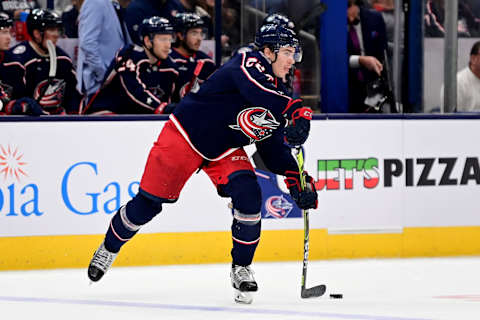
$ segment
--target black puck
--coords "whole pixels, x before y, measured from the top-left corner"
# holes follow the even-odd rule
[[[330,296],[329,294],[330,298],[335,299],[341,299],[343,298],[343,294],[330,294]]]

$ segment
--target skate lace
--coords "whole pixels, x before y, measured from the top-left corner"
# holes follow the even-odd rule
[[[92,260],[92,265],[94,265],[99,268],[103,271],[107,271],[107,269],[109,269],[115,258],[116,254],[111,253],[105,249],[103,248],[99,248],[99,249],[95,254]]]
[[[253,271],[250,268],[250,267],[237,266],[235,271],[235,275],[237,276],[238,281],[242,282],[247,281],[254,281],[253,275]]]

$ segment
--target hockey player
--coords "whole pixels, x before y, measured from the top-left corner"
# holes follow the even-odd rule
[[[294,22],[286,16],[282,14],[277,13],[273,13],[266,16],[262,22],[260,27],[271,24],[279,25],[289,29],[294,30],[295,26]],[[285,93],[291,97],[293,93],[293,83],[295,68],[293,64],[288,74],[282,79],[281,84],[284,88]],[[254,42],[243,46],[239,48],[232,53],[232,57],[239,53],[248,52],[258,49],[257,44]],[[296,57],[295,63],[301,62],[302,57],[301,46],[296,49],[300,52],[297,52]]]
[[[11,34],[10,32],[13,25],[12,19],[4,12],[0,12],[0,114],[35,114],[33,115],[45,114],[39,104],[33,99],[26,97],[21,98],[17,100],[12,100],[13,85],[12,80],[13,75],[11,73],[15,69],[8,66],[11,66],[11,54],[8,50],[11,42]],[[17,86],[23,86],[23,83],[18,83]]]
[[[291,20],[286,16],[282,14],[277,13],[273,13],[268,15],[267,15],[262,22],[260,26],[260,28],[265,25],[270,24],[280,25],[286,28],[293,30],[295,29],[295,25],[293,21]],[[248,52],[258,49],[254,42],[253,42],[246,45],[243,45],[237,49],[232,53],[232,57],[239,53]]]
[[[90,114],[154,114],[171,113],[174,106],[170,102],[178,75],[177,66],[169,56],[174,31],[173,26],[166,18],[152,17],[144,20],[139,27],[139,36],[143,46],[131,45],[124,48],[117,54],[108,68],[104,82],[101,88],[90,100],[85,113]]]
[[[170,55],[178,66],[180,74],[177,83],[177,90],[175,96],[176,103],[185,96],[193,87],[201,84],[215,71],[216,67],[214,61],[206,54],[199,50],[200,46],[205,34],[205,24],[201,17],[193,13],[178,13],[175,17],[176,42]]]
[[[160,212],[163,204],[176,202],[185,183],[194,172],[200,169],[204,170],[215,185],[220,196],[231,198],[233,204],[231,281],[235,291],[235,301],[245,303],[252,303],[250,292],[257,291],[257,284],[250,266],[260,239],[261,219],[261,192],[252,165],[243,147],[254,142],[269,169],[274,173],[286,176],[286,183],[293,198],[301,209],[317,208],[317,195],[311,176],[305,175],[308,186],[304,191],[300,187],[300,177],[297,165],[285,140],[291,145],[302,145],[308,136],[312,114],[311,108],[303,107],[301,100],[294,100],[277,90],[276,84],[278,79],[284,77],[294,62],[294,57],[298,43],[294,32],[281,26],[268,25],[258,31],[257,38],[260,50],[238,55],[220,68],[197,91],[193,90],[180,102],[163,129],[150,152],[137,196],[121,207],[112,219],[104,241],[95,252],[88,269],[88,275],[91,281],[98,281],[111,266],[121,247],[137,233],[140,228]]]
[[[5,64],[9,73],[8,82],[13,87],[12,98],[19,98],[26,97],[34,100],[42,109],[38,110],[37,105],[28,105],[19,112],[32,115],[47,114],[78,114],[81,101],[81,95],[75,88],[76,84],[75,71],[71,59],[63,50],[55,46],[54,57],[56,64],[55,77],[49,77],[51,63],[47,45],[48,39],[55,45],[59,37],[62,22],[59,16],[51,10],[45,9],[35,9],[28,15],[26,23],[31,40],[22,42],[10,49],[12,61]]]
[[[5,55],[10,46],[11,38],[10,32],[12,25],[12,20],[5,12],[0,12],[0,113],[3,113],[3,109],[7,104],[10,100],[11,91],[7,85],[2,81],[5,73],[4,68],[4,62],[6,59]]]

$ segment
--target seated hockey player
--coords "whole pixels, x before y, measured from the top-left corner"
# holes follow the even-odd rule
[[[10,60],[4,63],[6,83],[12,87],[12,97],[21,102],[21,108],[14,108],[6,113],[17,114],[37,115],[44,114],[78,114],[82,96],[76,89],[75,71],[71,59],[63,50],[56,46],[62,24],[60,17],[52,11],[47,9],[34,9],[28,16],[26,22],[28,34],[32,37],[30,41],[23,41],[9,50]],[[49,53],[47,43],[50,39],[53,45],[53,50]],[[53,77],[49,77],[50,70],[54,71]]]
[[[11,29],[13,25],[12,19],[4,12],[0,12],[0,114],[2,115],[19,114],[17,115],[28,114],[37,115],[46,114],[41,106],[32,98],[24,97],[16,100],[12,100],[12,96],[13,88],[15,85],[12,80],[16,78],[9,73],[14,71],[16,69],[11,67],[11,54],[9,51],[11,40]],[[16,85],[19,86],[23,86],[22,81]]]
[[[174,19],[176,35],[176,41],[170,55],[179,67],[179,77],[176,84],[177,88],[175,94],[174,101],[177,102],[185,96],[193,87],[202,83],[216,70],[215,62],[205,53],[199,50],[202,41],[205,35],[205,24],[201,17],[193,13],[178,13]]]
[[[0,12],[0,114],[5,114],[4,109],[10,101],[11,97],[11,87],[3,81],[6,81],[4,80],[6,73],[4,69],[4,62],[8,61],[8,57],[5,56],[8,55],[8,50],[10,46],[11,40],[11,35],[10,31],[13,23],[11,18],[4,12]]]
[[[143,46],[133,45],[128,45],[118,52],[107,70],[104,82],[99,90],[90,99],[84,113],[89,114],[157,114],[171,113],[173,106],[170,102],[178,74],[177,67],[173,61],[168,55],[170,51],[174,31],[173,26],[167,19],[154,16],[143,21],[139,28],[139,36]]]
[[[176,202],[184,185],[193,173],[201,169],[210,177],[220,196],[231,198],[233,208],[232,239],[232,265],[230,274],[236,302],[251,303],[252,297],[250,293],[258,289],[251,266],[256,248],[260,240],[262,195],[253,167],[243,147],[254,142],[267,167],[274,173],[286,176],[286,183],[292,197],[301,209],[317,208],[317,194],[311,177],[306,174],[307,188],[300,188],[300,176],[297,164],[291,153],[291,147],[303,144],[308,137],[312,112],[310,108],[302,106],[302,101],[292,99],[276,89],[278,79],[284,77],[293,64],[298,42],[295,34],[292,30],[276,25],[266,25],[259,30],[256,37],[259,50],[238,55],[220,68],[196,90],[192,90],[177,106],[162,130],[150,152],[137,195],[118,210],[112,219],[104,240],[93,256],[88,269],[88,276],[92,282],[100,280],[110,267],[122,246],[134,236],[140,228],[161,212],[163,205]]]

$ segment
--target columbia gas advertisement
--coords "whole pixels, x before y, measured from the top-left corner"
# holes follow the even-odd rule
[[[480,226],[480,216],[476,202],[480,194],[480,138],[480,121],[467,119],[454,120],[312,120],[312,130],[305,147],[305,168],[314,179],[319,193],[319,208],[310,212],[311,228],[322,228],[331,233],[401,232],[402,228],[416,226]],[[165,121],[99,121],[39,122],[3,122],[0,127],[0,236],[91,234],[103,234],[112,216],[118,208],[136,194],[149,150],[164,125]],[[218,196],[215,188],[206,175],[201,171],[190,178],[176,203],[164,205],[164,209],[142,232],[228,231],[232,222],[229,200]],[[257,168],[256,172],[263,194],[263,229],[303,229],[302,214],[290,197],[281,177],[276,176],[260,165],[253,145],[245,148]]]

